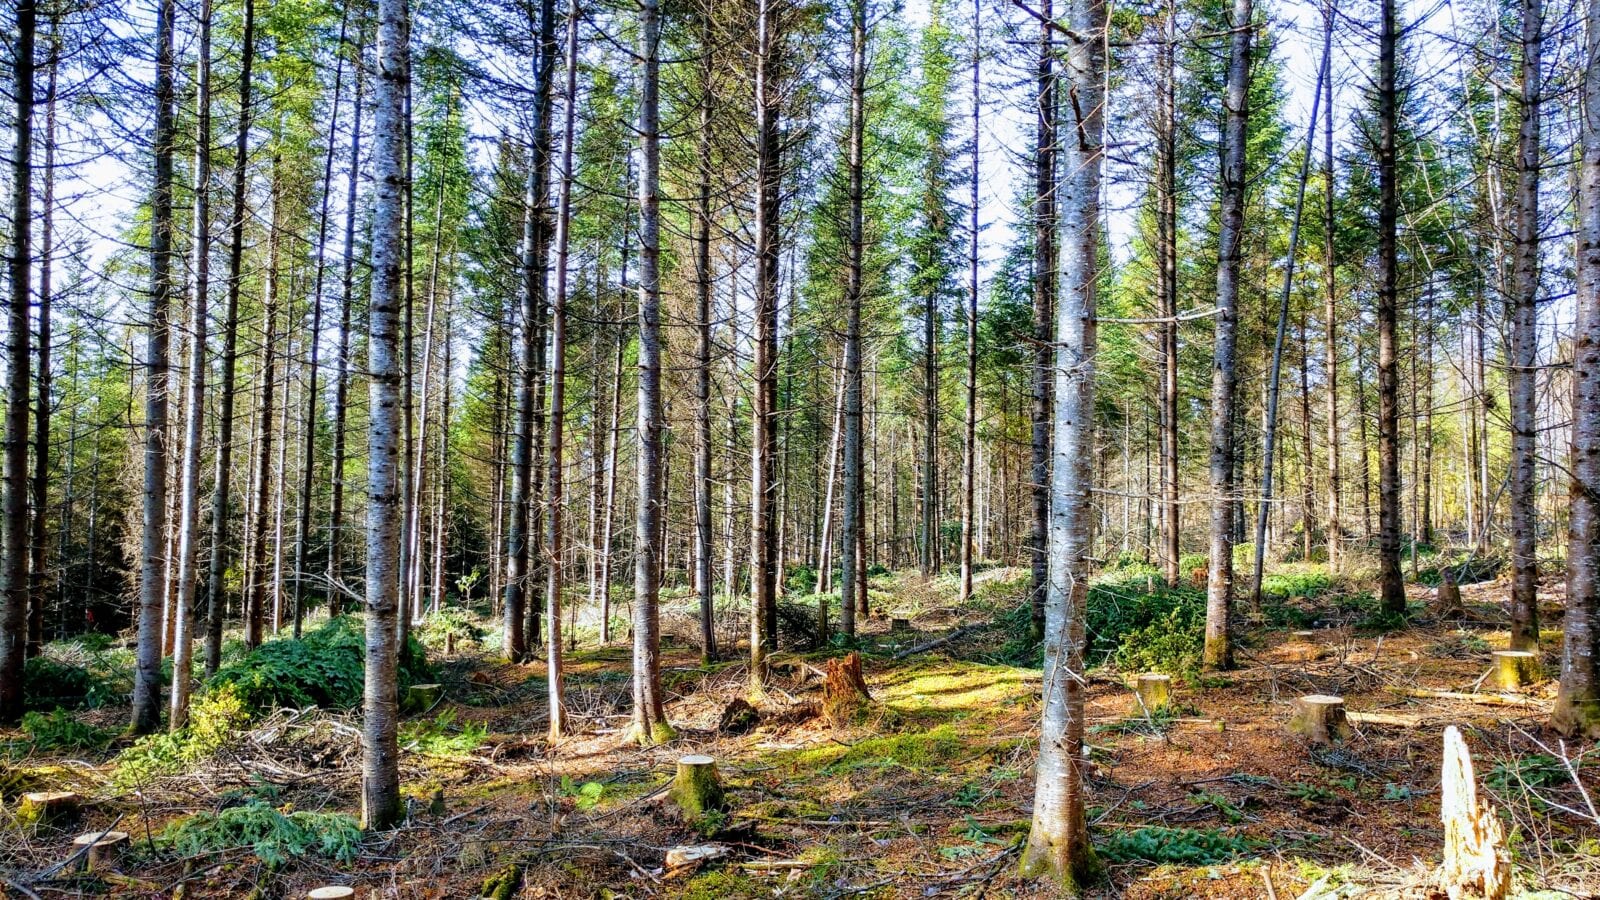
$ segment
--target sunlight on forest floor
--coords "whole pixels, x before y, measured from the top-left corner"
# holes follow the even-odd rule
[[[701,666],[686,598],[664,612],[670,639],[662,662],[677,742],[647,751],[623,742],[630,703],[629,648],[583,646],[568,654],[565,671],[574,735],[553,747],[546,742],[544,665],[514,665],[497,658],[494,624],[457,611],[419,628],[444,699],[405,719],[402,774],[412,819],[396,833],[366,838],[347,830],[359,804],[358,718],[347,709],[272,709],[288,678],[344,678],[332,650],[308,660],[288,653],[272,690],[238,675],[233,712],[201,709],[183,741],[128,743],[118,735],[122,651],[113,646],[53,645],[49,657],[63,697],[75,693],[81,711],[31,718],[28,732],[13,734],[0,792],[13,815],[21,792],[68,787],[86,798],[77,820],[28,822],[5,829],[3,852],[14,867],[42,868],[67,857],[74,833],[113,826],[135,837],[116,869],[58,876],[67,892],[165,896],[181,882],[189,897],[298,896],[321,882],[369,886],[399,897],[537,896],[804,897],[1050,897],[1047,886],[1015,878],[1015,854],[1029,824],[1041,678],[1019,606],[1025,572],[995,568],[982,573],[972,602],[956,604],[954,579],[891,575],[874,579],[876,608],[860,640],[872,705],[856,726],[834,730],[817,714],[818,670],[835,649],[785,650],[773,658],[774,684],[751,729],[718,730],[725,708],[747,690],[742,659]],[[1441,730],[1452,723],[1466,731],[1487,793],[1509,821],[1522,887],[1580,893],[1600,887],[1600,833],[1584,813],[1600,778],[1600,761],[1547,737],[1548,681],[1508,706],[1417,693],[1485,691],[1491,651],[1506,641],[1497,582],[1464,585],[1467,620],[1441,623],[1422,615],[1401,631],[1373,627],[1368,595],[1314,565],[1279,570],[1244,642],[1238,671],[1202,676],[1191,669],[1187,611],[1198,591],[1165,591],[1138,569],[1105,574],[1091,600],[1091,659],[1087,693],[1091,833],[1111,869],[1105,897],[1425,897],[1440,850],[1438,778]],[[728,810],[685,824],[663,802],[676,758],[691,751],[716,757]],[[1356,732],[1342,747],[1311,748],[1285,730],[1294,698],[1315,692],[1345,697]],[[1141,712],[1116,665],[1131,654],[1175,675],[1173,704],[1151,715]],[[663,872],[664,851],[686,843],[729,847],[723,860]],[[900,660],[894,653],[971,625],[958,640]],[[205,715],[245,717],[247,726],[205,732]],[[1432,591],[1419,584],[1411,597],[1421,612]],[[1574,784],[1559,754],[1571,758],[1584,787]],[[1546,671],[1553,671],[1554,633],[1547,635]],[[807,646],[799,635],[785,635],[783,647]],[[338,628],[317,639],[339,648]]]

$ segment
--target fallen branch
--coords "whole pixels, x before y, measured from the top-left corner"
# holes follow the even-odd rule
[[[1385,725],[1400,727],[1417,727],[1421,725],[1424,718],[1420,716],[1369,712],[1347,711],[1346,716],[1348,721],[1360,724]]]
[[[1466,701],[1483,705],[1512,706],[1549,711],[1550,703],[1532,698],[1506,694],[1457,692],[1395,686],[1386,686],[1385,691],[1402,696],[1433,699],[1442,699]]]
[[[900,660],[913,655],[942,647],[966,636],[986,630],[993,625],[987,624],[965,626],[957,629],[942,637],[925,642],[897,652],[891,659]]]

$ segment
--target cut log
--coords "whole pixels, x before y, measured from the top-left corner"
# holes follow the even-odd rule
[[[355,889],[348,886],[322,886],[311,890],[306,895],[307,900],[352,900],[355,895]]]
[[[1496,682],[1503,691],[1517,692],[1541,680],[1542,676],[1539,656],[1536,652],[1508,650],[1493,652],[1496,665]]]
[[[1352,723],[1414,728],[1420,726],[1424,720],[1421,716],[1373,712],[1346,711],[1346,720]]]
[[[870,706],[871,697],[863,677],[859,653],[852,652],[841,658],[833,658],[826,661],[824,669],[823,690],[823,711],[831,726],[838,728],[859,723]]]
[[[115,868],[124,849],[130,845],[130,837],[128,833],[117,831],[89,832],[73,839],[73,851],[77,859],[77,868],[81,871],[101,872]]]
[[[81,799],[77,793],[69,791],[49,791],[23,793],[17,812],[18,821],[30,825],[46,824],[57,825],[71,821],[79,814]]]
[[[1491,804],[1479,801],[1470,753],[1458,729],[1451,725],[1445,730],[1441,784],[1441,818],[1444,828],[1443,886],[1451,900],[1478,898],[1485,900],[1502,900],[1508,895],[1511,884],[1511,868],[1503,826]]]
[[[709,811],[725,809],[725,797],[720,783],[714,757],[696,754],[681,757],[678,761],[676,775],[668,794],[669,799],[679,810],[687,821],[698,821]]]
[[[704,862],[726,857],[730,851],[724,845],[699,845],[697,846],[679,846],[671,848],[666,852],[665,867],[669,870],[676,870],[688,866],[695,866]]]
[[[1328,744],[1344,742],[1350,735],[1350,727],[1348,723],[1343,698],[1329,695],[1306,695],[1295,700],[1296,711],[1288,723],[1289,731],[1314,744]]]
[[[1170,699],[1171,676],[1155,673],[1138,674],[1134,687],[1135,695],[1135,714],[1153,714],[1168,707]]]
[[[1435,604],[1437,615],[1451,617],[1462,615],[1463,607],[1461,595],[1454,573],[1450,568],[1446,567],[1441,572],[1441,581],[1436,593]]]
[[[1384,690],[1398,695],[1418,698],[1460,700],[1484,705],[1524,707],[1548,711],[1551,705],[1548,701],[1542,701],[1534,698],[1508,694],[1458,692],[1404,687],[1400,686],[1386,686]]]

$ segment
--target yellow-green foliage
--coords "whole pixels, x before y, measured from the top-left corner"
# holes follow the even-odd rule
[[[686,883],[679,895],[680,900],[727,900],[731,898],[743,898],[766,897],[771,895],[771,889],[760,881],[745,875],[724,871],[712,871],[697,876]]]
[[[858,742],[829,764],[826,770],[829,774],[844,773],[863,768],[885,768],[893,766],[914,770],[926,771],[944,768],[968,755],[970,751],[967,743],[953,727],[947,724],[928,731],[869,738]]]
[[[1028,702],[1037,694],[1036,673],[1023,668],[952,661],[923,664],[897,671],[875,689],[876,699],[908,717],[914,717],[934,713],[953,718],[992,716],[1005,710],[1008,705]]]
[[[161,836],[179,853],[190,856],[248,845],[268,867],[277,868],[291,859],[314,853],[340,862],[351,863],[358,857],[361,830],[354,818],[349,815],[274,808],[261,800],[229,808],[216,813],[205,812],[186,817],[167,827]]]
[[[151,735],[142,738],[118,757],[112,783],[122,788],[136,787],[154,778],[179,773],[196,763],[209,758],[229,744],[251,720],[248,711],[232,686],[222,686],[209,691],[195,700],[190,710],[189,723],[177,732]]]

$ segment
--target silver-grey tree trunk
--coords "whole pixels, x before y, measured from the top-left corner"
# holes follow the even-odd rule
[[[196,85],[196,131],[191,261],[192,291],[184,442],[179,485],[177,572],[174,593],[173,673],[169,712],[169,728],[175,732],[186,725],[191,691],[191,666],[197,573],[200,486],[205,398],[210,256],[211,92],[211,1],[201,0]]]
[[[1246,162],[1253,6],[1252,0],[1233,0],[1230,13],[1231,37],[1226,83],[1221,179],[1219,249],[1217,276],[1217,305],[1211,399],[1209,463],[1210,490],[1209,557],[1204,653],[1204,665],[1209,669],[1232,668],[1233,654],[1230,626],[1233,596],[1234,517],[1237,503],[1235,456],[1238,303],[1246,176]]]
[[[1094,394],[1101,176],[1103,157],[1107,8],[1103,0],[1070,0],[1066,9],[1064,70],[1072,103],[1065,117],[1071,136],[1061,144],[1063,178],[1058,188],[1062,226],[1061,292],[1057,299],[1051,500],[1042,720],[1032,824],[1020,864],[1023,874],[1052,877],[1071,895],[1097,876],[1100,867],[1086,831],[1083,737],[1085,732],[1084,681],[1085,611],[1089,588],[1094,461]]]
[[[379,0],[372,166],[374,180],[371,238],[371,282],[368,336],[369,405],[366,592],[366,642],[362,740],[362,825],[368,829],[388,829],[399,822],[405,810],[399,793],[398,746],[398,634],[402,484],[399,477],[401,417],[400,400],[400,308],[404,301],[401,270],[403,260],[404,120],[403,107],[407,77],[407,0]]]
[[[150,199],[151,283],[146,359],[146,420],[137,655],[130,729],[135,734],[149,734],[160,728],[162,635],[161,614],[167,578],[167,465],[169,312],[174,285],[172,270],[173,236],[173,163],[175,128],[174,48],[175,0],[159,0],[157,17],[154,149],[154,177]]]
[[[1576,251],[1577,324],[1573,356],[1573,424],[1571,446],[1571,504],[1566,609],[1563,621],[1564,638],[1559,688],[1552,723],[1561,733],[1600,739],[1600,0],[1588,0],[1584,7],[1587,28],[1581,90]]]
[[[1034,346],[1031,384],[1029,497],[1031,518],[1027,543],[1031,570],[1030,593],[1031,634],[1040,641],[1044,637],[1048,558],[1046,550],[1050,501],[1050,429],[1053,374],[1054,307],[1057,259],[1055,162],[1057,149],[1057,82],[1054,70],[1055,49],[1052,41],[1053,0],[1040,0],[1041,19],[1036,74],[1036,135],[1033,207],[1034,241],[1032,315]]]
[[[343,235],[344,242],[341,305],[334,395],[330,473],[330,498],[327,575],[329,586],[330,615],[342,611],[344,559],[344,504],[349,381],[351,365],[351,345],[355,291],[355,237],[360,176],[361,142],[365,79],[364,63],[365,29],[363,24],[359,43],[352,48],[355,83],[353,102],[350,153],[346,186],[346,208]]]

